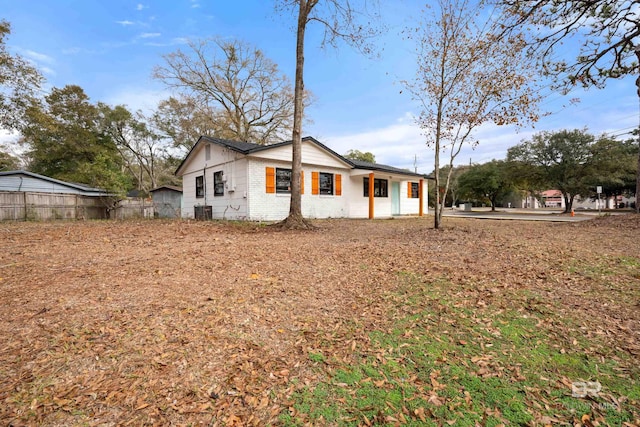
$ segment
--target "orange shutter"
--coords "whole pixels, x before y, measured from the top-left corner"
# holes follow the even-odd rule
[[[304,171],[301,171],[300,178],[300,194],[304,194]]]
[[[342,191],[341,174],[336,174],[335,177],[335,187],[336,185],[335,191],[335,195],[340,196],[342,195]]]
[[[407,182],[407,186],[408,190],[407,195],[408,198],[412,198],[412,184],[411,182]]]
[[[319,193],[319,172],[312,172],[312,194],[314,195],[318,195]]]
[[[266,193],[275,193],[275,168],[271,167],[266,167]]]

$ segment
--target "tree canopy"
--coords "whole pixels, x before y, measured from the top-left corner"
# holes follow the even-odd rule
[[[494,212],[497,204],[514,189],[514,183],[511,177],[507,164],[503,161],[492,160],[491,162],[472,166],[463,173],[458,179],[458,191],[461,197],[479,200],[488,200]]]
[[[507,160],[520,162],[526,165],[540,168],[542,172],[537,175],[547,187],[561,191],[565,200],[565,212],[570,212],[576,195],[590,194],[590,180],[592,176],[593,148],[595,137],[584,130],[564,130],[556,132],[541,132],[534,135],[530,141],[525,141],[508,149]]]
[[[128,186],[127,176],[122,172],[122,160],[113,139],[101,130],[101,121],[98,107],[91,102],[80,86],[70,85],[60,89],[55,87],[44,99],[44,104],[34,103],[26,110],[26,124],[23,129],[23,143],[26,144],[30,161],[29,170],[58,179],[85,184],[121,194],[125,192]]]
[[[8,129],[16,129],[20,127],[24,116],[24,112],[29,105],[31,100],[35,98],[43,80],[41,74],[23,58],[18,55],[12,54],[7,50],[6,43],[6,38],[11,34],[11,28],[9,23],[4,20],[0,20],[0,127]]]
[[[363,152],[359,150],[355,149],[350,149],[345,155],[344,153],[344,157],[352,160],[356,160],[363,161],[371,163],[375,163],[375,156],[373,153],[369,152]]]
[[[165,64],[154,68],[154,76],[189,99],[191,110],[197,115],[200,109],[215,124],[207,129],[216,131],[213,136],[221,138],[265,144],[279,142],[286,139],[292,128],[293,112],[293,92],[288,78],[281,72],[276,64],[264,55],[263,51],[243,42],[218,38],[190,41],[186,51],[179,50],[164,56]],[[174,107],[182,107],[174,103],[166,106]]]

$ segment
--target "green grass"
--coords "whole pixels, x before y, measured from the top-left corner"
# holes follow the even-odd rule
[[[286,426],[297,426],[305,423],[350,426],[373,424],[392,424],[437,426],[449,423],[457,426],[540,425],[547,423],[566,423],[572,425],[586,414],[603,425],[621,425],[636,422],[640,414],[640,372],[626,356],[609,357],[611,350],[596,351],[604,344],[576,336],[570,342],[547,322],[557,308],[548,306],[532,312],[521,307],[517,301],[509,307],[501,299],[480,308],[464,302],[451,291],[454,286],[444,281],[425,283],[417,276],[402,273],[399,277],[403,284],[391,327],[370,333],[371,348],[360,356],[357,363],[329,368],[317,365],[326,380],[302,389],[294,395],[293,412],[282,415],[280,421]],[[591,400],[572,397],[571,383],[578,381],[599,381],[602,385],[601,392]],[[536,307],[545,304],[528,290],[517,297],[521,301],[537,301]],[[311,353],[308,357],[315,362],[325,361],[324,355]],[[623,375],[619,360],[629,361],[625,368],[634,370]],[[620,265],[634,264],[636,259],[620,261]],[[398,318],[397,312],[409,313]],[[322,354],[331,354],[329,348]]]

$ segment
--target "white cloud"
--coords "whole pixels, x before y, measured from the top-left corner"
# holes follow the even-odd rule
[[[116,23],[121,25],[124,26],[129,26],[134,24],[134,22],[127,20],[123,20],[121,21],[115,21]]]
[[[106,103],[112,105],[125,105],[131,112],[141,110],[146,113],[147,113],[155,109],[160,101],[168,98],[171,94],[166,91],[147,88],[143,88],[136,86],[123,86],[125,87],[116,88],[105,100]]]
[[[151,38],[160,37],[161,35],[161,33],[143,33],[138,36],[140,38]]]
[[[431,172],[426,170],[433,161],[427,162],[425,138],[422,134],[420,128],[414,123],[412,115],[408,113],[386,126],[352,134],[330,136],[321,141],[338,153],[343,154],[352,149],[373,153],[378,163],[385,164],[396,167],[413,169],[415,156],[418,156],[418,172]]]
[[[330,136],[321,141],[338,153],[343,154],[352,149],[374,153],[377,163],[413,170],[416,166],[418,173],[432,173],[434,163],[434,153],[433,148],[427,145],[427,140],[422,130],[415,122],[412,114],[406,113],[405,115],[388,124],[381,127],[351,134]],[[508,148],[519,143],[523,139],[530,138],[534,131],[526,131],[517,134],[513,127],[501,127],[491,124],[487,124],[477,129],[474,134],[479,143],[475,148],[468,144],[464,145],[454,162],[455,165],[465,164],[470,161],[474,163],[481,163],[496,159],[504,159]],[[445,148],[441,153],[441,166],[449,161],[449,150]]]
[[[139,3],[138,5],[137,3],[136,10],[139,11],[140,11],[144,9],[148,8],[148,6],[144,6],[144,5]]]
[[[22,53],[28,58],[35,61],[44,63],[51,64],[55,63],[55,60],[51,56],[41,53],[30,50],[26,49],[28,50],[21,50]]]
[[[165,47],[179,45],[187,44],[189,41],[189,39],[184,37],[176,37],[167,42],[149,42],[143,43],[148,46],[161,47]]]
[[[199,0],[191,0],[191,8],[200,8],[200,5]]]
[[[82,48],[78,47],[70,47],[72,48],[67,48],[62,50],[61,52],[66,55],[88,54],[95,54],[100,53],[100,51],[89,49]]]
[[[40,67],[40,69],[43,73],[48,75],[55,76],[56,74],[55,70],[52,69],[48,67],[44,66],[42,67]]]

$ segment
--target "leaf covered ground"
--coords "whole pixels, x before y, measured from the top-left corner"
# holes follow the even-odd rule
[[[348,220],[317,221],[318,231],[279,231],[255,224],[183,221],[0,223],[0,425],[25,425],[291,425],[585,425],[639,426],[640,420],[640,215],[601,218],[581,223],[555,223],[445,219],[444,230],[433,230],[430,218],[370,221]]]

